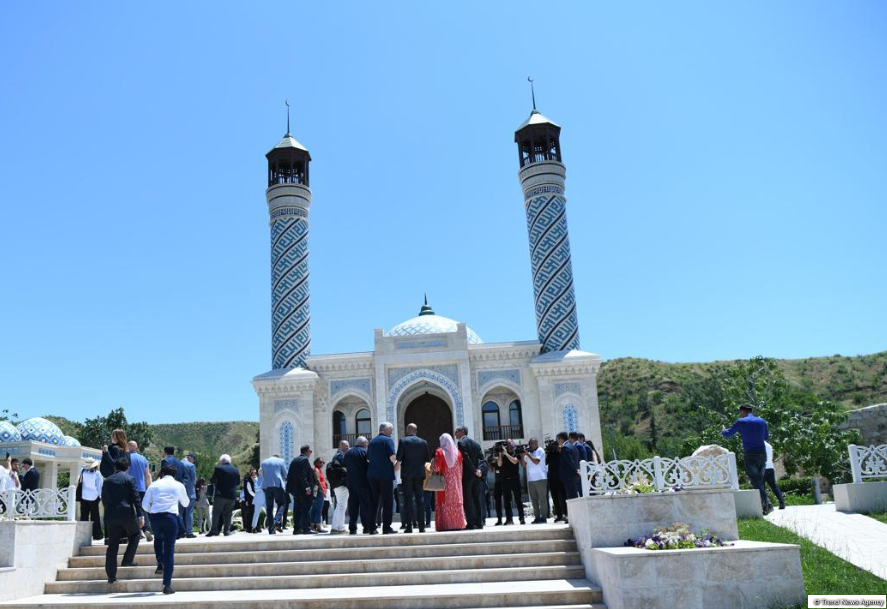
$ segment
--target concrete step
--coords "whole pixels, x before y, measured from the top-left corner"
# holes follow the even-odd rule
[[[237,564],[353,560],[392,559],[410,558],[524,554],[551,552],[575,552],[577,548],[575,541],[571,538],[565,539],[526,541],[493,541],[482,543],[464,542],[459,544],[453,543],[373,547],[301,549],[279,549],[260,551],[242,543],[236,550],[220,551],[213,547],[208,548],[209,552],[179,552],[180,546],[176,545],[175,565]],[[69,561],[69,568],[104,567],[104,546],[100,555],[72,557]],[[141,546],[135,558],[136,566],[156,566],[153,550],[153,544],[147,543],[143,553]],[[118,563],[122,561],[123,551],[118,554]]]
[[[475,543],[553,540],[573,539],[572,530],[566,526],[547,525],[532,529],[521,529],[506,527],[489,528],[479,531],[458,531],[384,535],[330,535],[326,534],[309,536],[293,535],[289,532],[278,535],[238,533],[228,537],[207,539],[203,538],[179,540],[176,545],[176,554],[218,552],[257,551],[304,549],[368,548]],[[107,547],[103,545],[93,545],[81,548],[80,556],[103,556]],[[142,540],[137,553],[153,553],[153,544]],[[121,545],[121,554],[125,547]]]
[[[357,559],[237,564],[181,565],[177,562],[174,575],[176,579],[186,578],[239,577],[274,577],[288,575],[367,573],[391,571],[438,571],[459,569],[551,566],[570,566],[581,565],[581,558],[578,552],[539,552],[537,553],[439,557]],[[103,565],[87,568],[69,568],[58,571],[58,581],[78,581],[107,580]],[[118,570],[118,579],[153,579],[156,565],[152,561],[148,566],[122,567]]]
[[[92,609],[115,606],[131,609],[205,609],[210,604],[216,609],[414,609],[480,609],[517,607],[537,609],[543,607],[562,609],[603,609],[601,591],[584,579],[493,583],[426,584],[416,585],[290,590],[261,590],[188,592],[182,591],[170,596],[160,594],[161,583],[157,580],[151,593],[135,595],[119,592],[85,595],[47,594],[0,605],[5,609]],[[174,580],[173,586],[181,590],[179,583]]]
[[[365,573],[278,576],[272,577],[218,577],[175,579],[175,589],[183,591],[216,591],[278,589],[307,589],[384,586],[404,586],[423,581],[431,581],[450,584],[459,583],[525,582],[552,579],[575,579],[584,577],[584,567],[579,566],[550,566],[462,569],[424,572],[412,570]],[[48,583],[44,590],[48,594],[133,593],[141,593],[155,591],[160,583],[160,575],[150,579],[120,579],[114,584],[109,584],[105,581],[58,581]]]

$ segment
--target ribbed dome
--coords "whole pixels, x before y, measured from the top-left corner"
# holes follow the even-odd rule
[[[65,445],[65,436],[58,426],[46,419],[38,417],[34,417],[23,422],[17,427],[23,441],[31,441],[63,446]]]
[[[422,307],[418,316],[407,320],[393,327],[387,334],[395,337],[428,335],[426,334],[451,333],[457,331],[457,321],[443,316],[436,315],[425,299],[425,303]],[[483,342],[477,334],[470,328],[466,327],[468,344],[479,344]]]
[[[18,429],[13,425],[7,421],[0,421],[0,443],[13,442],[18,442],[22,441],[22,436]]]

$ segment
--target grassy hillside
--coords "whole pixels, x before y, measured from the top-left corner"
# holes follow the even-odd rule
[[[725,362],[678,364],[633,358],[622,358],[604,362],[598,380],[598,388],[604,438],[607,445],[615,444],[620,455],[630,456],[634,449],[655,444],[660,454],[676,454],[687,431],[685,414],[689,406],[682,390],[684,386]],[[848,409],[887,401],[887,351],[876,354],[852,357],[836,356],[793,360],[778,360],[779,365],[790,383],[798,389],[844,404]],[[242,467],[250,460],[257,440],[258,422],[236,421],[232,422],[201,422],[151,425],[154,435],[152,445],[146,452],[150,458],[158,457],[163,446],[172,445],[181,451],[193,451],[201,455],[201,472],[223,453],[229,453],[236,464]],[[78,423],[59,417],[48,416],[67,434],[77,437]]]
[[[628,448],[623,439],[638,439],[648,446],[654,439],[662,454],[676,452],[680,447],[680,438],[686,435],[684,414],[689,406],[682,390],[689,382],[728,362],[677,364],[633,358],[620,358],[603,363],[598,380],[599,399],[605,443],[612,432],[614,438],[613,443],[621,446],[621,452]],[[795,360],[778,360],[778,364],[793,387],[844,404],[848,409],[887,401],[887,351],[876,354],[852,357],[836,356]]]

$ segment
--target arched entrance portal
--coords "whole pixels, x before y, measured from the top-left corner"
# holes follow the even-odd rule
[[[454,433],[452,411],[446,402],[441,398],[426,392],[411,401],[405,410],[403,424],[415,423],[418,427],[418,436],[426,440],[433,452],[439,447],[439,438],[444,433]]]

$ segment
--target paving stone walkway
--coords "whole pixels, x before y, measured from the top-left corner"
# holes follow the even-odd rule
[[[882,578],[887,580],[887,525],[864,515],[837,512],[833,503],[805,506],[789,506],[784,510],[776,510],[766,517],[769,522],[788,529],[822,547],[843,559]]]

